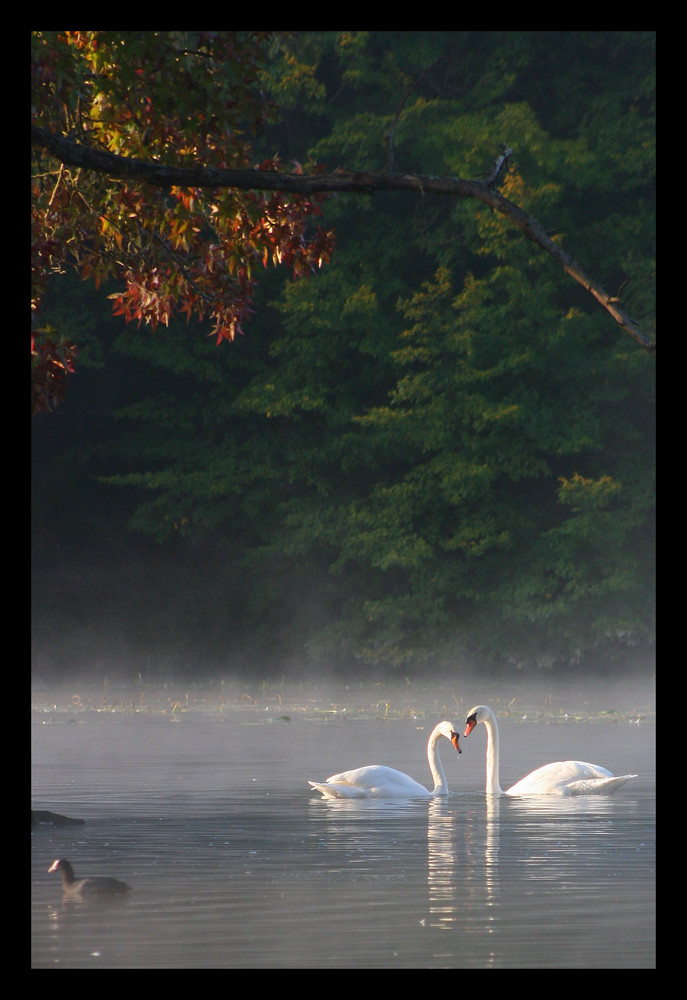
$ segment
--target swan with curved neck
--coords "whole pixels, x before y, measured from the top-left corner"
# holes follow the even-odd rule
[[[323,798],[411,798],[415,797],[430,798],[448,795],[448,785],[437,745],[440,738],[444,737],[451,742],[458,754],[462,753],[459,744],[458,734],[450,722],[442,721],[432,730],[427,745],[427,755],[434,784],[433,790],[429,790],[408,775],[393,768],[381,765],[369,765],[332,775],[323,782],[308,781],[311,786],[322,793]]]
[[[523,796],[528,795],[552,795],[609,794],[614,792],[637,774],[615,776],[605,768],[594,764],[572,760],[549,763],[533,771],[505,791],[501,789],[499,781],[499,733],[495,713],[486,705],[477,705],[467,713],[464,737],[468,736],[479,723],[483,723],[487,730],[486,769],[486,794],[491,795]]]

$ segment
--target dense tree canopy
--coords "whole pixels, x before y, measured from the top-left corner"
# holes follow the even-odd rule
[[[273,104],[258,87],[262,51],[272,32],[33,32],[33,92],[31,137],[35,155],[32,213],[33,313],[38,312],[47,277],[71,263],[98,285],[110,275],[124,281],[125,291],[113,294],[116,314],[151,325],[168,324],[175,312],[213,317],[217,342],[234,339],[250,309],[256,262],[288,264],[297,276],[330,260],[334,236],[319,229],[314,240],[305,238],[305,222],[317,208],[306,198],[284,199],[282,192],[311,196],[322,193],[402,190],[476,198],[510,218],[532,240],[553,256],[637,340],[652,351],[656,348],[639,323],[620,308],[620,301],[584,272],[537,221],[494,189],[507,174],[513,151],[503,142],[494,166],[479,181],[393,172],[395,132],[404,101],[386,132],[387,172],[336,170],[332,175],[283,172],[277,155],[263,162],[259,169],[242,169],[251,151],[243,130],[257,131],[267,125]],[[49,410],[63,396],[65,374],[72,371],[77,348],[37,324],[32,331],[33,411]],[[406,96],[441,60],[441,56],[406,87]],[[256,191],[270,191],[270,198],[256,196]]]
[[[103,174],[93,174],[90,200],[111,198],[97,245],[65,226],[44,253],[56,270],[67,245],[87,274],[98,268],[120,311],[165,328],[153,335],[103,319],[89,293],[68,279],[40,288],[42,331],[60,330],[62,355],[38,357],[41,363],[71,364],[68,345],[79,342],[84,373],[125,372],[97,437],[83,440],[69,462],[118,496],[130,527],[186,560],[187,584],[157,601],[174,607],[167,635],[186,639],[208,663],[227,657],[275,668],[287,662],[405,670],[471,665],[616,665],[653,642],[653,359],[501,212],[478,200],[403,191],[329,197],[314,230],[312,200],[226,188],[222,197],[194,191],[183,232],[178,211],[189,192],[143,188],[134,207]],[[223,78],[229,60],[206,56],[213,73],[236,102],[237,146],[221,150],[208,103],[207,132],[196,136],[194,83],[200,40],[181,41],[177,33],[142,33],[125,41],[132,52],[130,108],[106,104],[85,122],[78,91],[92,85],[63,73],[62,59],[89,34],[110,36],[91,48],[105,67],[126,65],[112,33],[38,33],[36,42],[49,93],[70,118],[72,134],[96,132],[100,148],[157,156],[179,165],[246,166],[248,112],[272,110],[252,137],[251,164],[320,163],[328,169],[442,177],[481,177],[505,140],[516,150],[496,193],[557,230],[552,236],[609,289],[622,289],[622,306],[650,332],[653,313],[653,32],[320,32],[239,39],[255,46],[250,79]],[[137,255],[154,253],[162,285],[186,315],[174,321],[163,297],[112,287],[109,264],[126,253],[132,275]],[[194,295],[200,262],[217,242],[226,265],[237,245],[213,232],[213,206],[235,221],[242,262],[224,268],[212,303]],[[89,198],[78,170],[50,162],[37,182],[35,212]],[[279,240],[292,241],[294,264],[309,268],[330,255],[335,230],[337,251],[313,281],[291,283],[269,270],[256,289],[253,268],[278,255]],[[196,326],[208,314],[228,331],[249,297],[255,304],[249,335],[219,349]],[[185,87],[166,90],[153,55],[179,58]],[[49,535],[44,490],[36,490],[36,540]],[[278,237],[263,228],[271,198],[284,221]],[[166,131],[147,117],[147,98],[166,105]],[[89,514],[70,494],[75,536]]]

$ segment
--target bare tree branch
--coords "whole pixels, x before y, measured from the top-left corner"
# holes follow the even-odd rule
[[[512,150],[505,148],[488,180],[469,180],[447,177],[336,170],[332,173],[302,175],[250,169],[215,169],[204,167],[179,168],[156,162],[124,157],[88,147],[33,125],[31,132],[32,145],[44,149],[64,164],[134,180],[162,188],[170,187],[235,188],[245,190],[271,190],[307,196],[322,193],[371,193],[387,191],[413,191],[425,194],[472,198],[482,202],[508,219],[552,258],[599,303],[630,336],[651,353],[655,355],[655,344],[642,330],[639,323],[619,308],[617,296],[612,296],[584,272],[569,255],[553,242],[539,222],[502,196],[494,185]]]

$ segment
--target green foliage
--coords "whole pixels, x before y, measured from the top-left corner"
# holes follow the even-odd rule
[[[480,205],[396,193],[371,199],[341,195],[326,205],[326,222],[337,232],[337,251],[327,270],[305,284],[268,280],[247,337],[220,352],[190,329],[171,323],[163,342],[123,333],[110,349],[157,373],[162,386],[121,408],[112,445],[122,467],[103,478],[133,498],[130,526],[163,544],[216,544],[230,591],[245,594],[237,641],[276,665],[285,659],[366,670],[459,669],[458,665],[612,666],[653,643],[653,362],[508,222]],[[486,173],[503,141],[515,148],[515,170],[505,178],[503,194],[549,225],[581,264],[609,287],[627,282],[622,301],[645,321],[653,312],[653,32],[528,32],[300,32],[273,42],[262,80],[283,106],[283,119],[261,138],[265,150],[348,168],[383,169],[387,152],[383,133],[394,127],[394,169],[474,177]]]

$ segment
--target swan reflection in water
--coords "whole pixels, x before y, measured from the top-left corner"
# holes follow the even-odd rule
[[[316,844],[321,870],[331,880],[377,883],[371,898],[366,891],[356,900],[380,899],[415,917],[417,933],[430,932],[425,945],[437,961],[447,959],[482,968],[502,967],[508,948],[534,946],[533,928],[545,909],[555,926],[560,916],[561,892],[580,891],[580,880],[587,880],[590,894],[598,888],[596,856],[603,855],[618,805],[613,796],[593,796],[593,811],[585,797],[532,796],[519,798],[487,796],[480,792],[458,793],[428,801],[309,799],[311,835]],[[527,903],[533,896],[538,903],[531,915]],[[414,942],[410,927],[407,941]]]
[[[426,857],[427,909],[420,922],[425,927],[444,932],[484,936],[484,928],[488,930],[487,938],[496,931],[499,900],[499,800],[494,797],[456,796],[428,800],[309,799],[309,812],[316,824],[314,831],[320,846],[330,852],[332,874],[349,871],[357,876],[373,875],[381,863],[385,878],[406,880],[408,872],[421,872]],[[490,942],[482,940],[479,947],[487,964],[494,958],[495,951]]]
[[[427,844],[427,871],[430,926],[443,930],[452,930],[460,915],[462,929],[473,928],[494,933],[496,929],[496,917],[499,901],[499,800],[494,797],[488,797],[468,806],[465,800],[452,802],[433,800],[428,807]],[[464,922],[464,914],[474,908],[483,913],[482,920]]]

